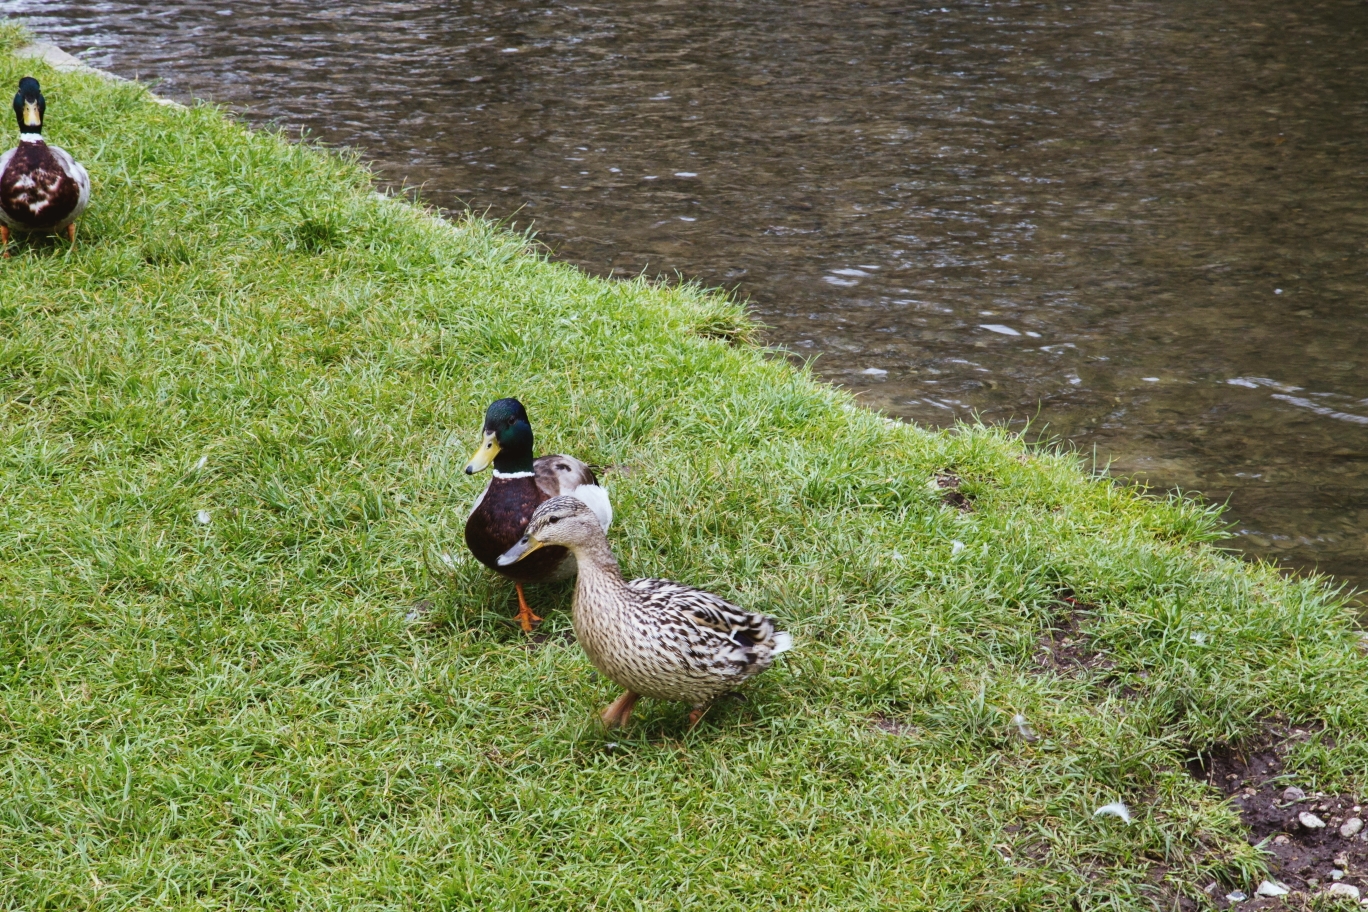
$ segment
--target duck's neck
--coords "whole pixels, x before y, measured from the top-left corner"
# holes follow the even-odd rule
[[[494,459],[493,468],[495,477],[532,477],[534,473],[534,463],[531,447],[524,448],[520,447],[512,450],[502,449]]]
[[[22,144],[24,142],[35,143],[43,143],[44,139],[40,132],[32,131],[21,131],[19,135],[19,140]]]
[[[619,565],[605,537],[591,543],[572,547],[577,566],[577,578],[574,605],[576,623],[593,620],[586,616],[586,607],[598,604],[609,604],[617,600],[611,597],[623,591],[626,587]]]

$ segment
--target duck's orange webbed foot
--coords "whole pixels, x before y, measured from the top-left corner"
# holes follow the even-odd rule
[[[627,691],[601,712],[601,717],[605,725],[610,729],[621,727],[626,724],[640,695],[632,692]]]
[[[543,619],[532,611],[525,598],[524,592],[521,584],[514,582],[519,602],[519,610],[516,617],[525,633],[531,633]]]

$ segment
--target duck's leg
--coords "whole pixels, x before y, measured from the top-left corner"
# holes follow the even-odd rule
[[[689,715],[688,728],[692,729],[697,726],[712,704],[703,704],[705,705],[696,706],[692,709]]]
[[[620,727],[626,724],[640,695],[626,690],[619,698],[602,711],[601,717],[606,726],[611,729]]]
[[[10,240],[10,233],[7,227],[0,225],[0,248],[3,248],[3,258],[10,258],[9,246]]]
[[[74,248],[76,244],[76,226],[75,222],[73,222],[67,226],[66,232],[72,247]]]
[[[519,611],[516,617],[525,633],[530,633],[543,619],[532,611],[526,600],[521,583],[515,582],[519,603]]]

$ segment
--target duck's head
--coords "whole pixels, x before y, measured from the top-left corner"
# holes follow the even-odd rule
[[[465,468],[466,474],[474,474],[483,470],[492,463],[497,474],[533,472],[533,434],[524,405],[515,398],[504,398],[494,402],[487,409],[482,430],[482,441]]]
[[[529,521],[520,540],[497,559],[500,566],[508,566],[544,546],[557,545],[575,549],[604,538],[604,533],[597,516],[585,502],[573,496],[559,496],[546,501],[538,507]]]
[[[12,104],[18,120],[20,132],[30,134],[40,134],[45,110],[45,100],[41,92],[39,82],[31,77],[23,77],[20,82]]]

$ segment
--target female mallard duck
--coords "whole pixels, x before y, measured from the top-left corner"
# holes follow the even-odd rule
[[[36,78],[21,78],[13,104],[20,128],[19,146],[0,155],[0,247],[7,258],[11,229],[35,232],[65,233],[75,245],[75,220],[87,206],[90,190],[90,181],[87,171],[62,148],[47,145],[41,134],[45,109],[45,101]]]
[[[627,691],[601,713],[608,727],[625,725],[639,696],[687,702],[692,708],[688,723],[695,726],[713,700],[769,667],[776,655],[792,647],[790,634],[778,630],[772,618],[746,611],[714,595],[673,582],[652,578],[625,581],[604,533],[592,511],[576,498],[558,497],[543,503],[534,513],[522,538],[499,559],[498,564],[511,567],[549,547],[567,547],[579,563],[572,618],[576,637],[595,668]]]
[[[525,632],[530,632],[541,619],[529,609],[521,584],[566,579],[576,572],[575,558],[564,548],[548,548],[543,554],[516,567],[500,565],[499,557],[522,538],[527,523],[538,506],[551,498],[569,494],[586,504],[604,532],[610,525],[613,513],[608,496],[586,464],[570,456],[550,455],[533,460],[533,435],[525,408],[516,398],[501,398],[487,408],[483,429],[483,440],[465,468],[466,474],[474,474],[493,464],[493,477],[474,505],[465,527],[466,544],[479,562],[514,580],[519,601],[518,619]]]

